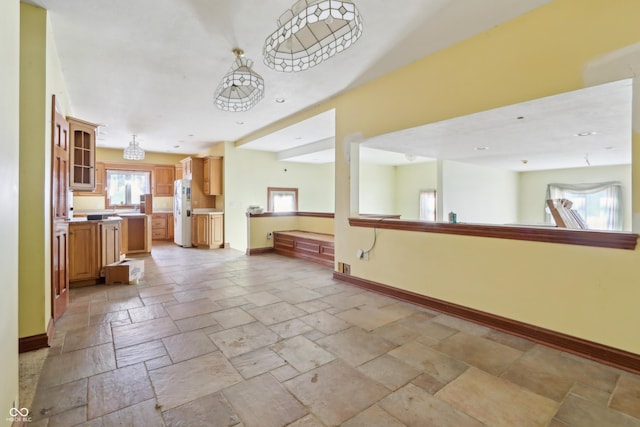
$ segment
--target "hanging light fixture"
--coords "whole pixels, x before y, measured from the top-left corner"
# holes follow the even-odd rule
[[[246,111],[254,107],[264,96],[264,81],[262,77],[252,70],[253,61],[244,58],[244,52],[236,47],[233,51],[236,58],[229,72],[225,75],[215,91],[214,98],[214,102],[217,107],[222,110],[235,112]]]
[[[312,67],[346,49],[354,43],[360,36],[362,32],[362,21],[359,13],[353,1],[343,0],[299,0],[278,19],[279,28],[265,40],[263,52],[265,64],[276,71],[292,72],[301,71]]]
[[[145,157],[145,151],[141,148],[136,140],[136,135],[132,135],[132,141],[129,142],[129,146],[124,150],[123,154],[123,158],[129,160],[143,160]]]

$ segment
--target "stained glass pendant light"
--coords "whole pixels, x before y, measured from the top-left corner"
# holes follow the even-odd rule
[[[252,69],[253,61],[244,58],[244,52],[239,49],[234,49],[233,52],[236,58],[229,72],[225,75],[215,91],[214,98],[214,103],[220,110],[236,112],[246,111],[254,107],[264,96],[264,79]]]
[[[360,36],[362,32],[362,20],[354,2],[346,0],[299,0],[278,19],[279,28],[266,39],[263,50],[265,64],[276,71],[292,72],[301,71],[312,67],[350,47]]]
[[[143,160],[145,157],[145,151],[141,148],[136,140],[136,135],[132,135],[132,141],[129,142],[129,146],[124,150],[123,154],[123,158],[129,160]]]

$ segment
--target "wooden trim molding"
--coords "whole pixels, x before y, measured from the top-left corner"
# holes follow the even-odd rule
[[[55,327],[52,317],[48,323],[47,329],[46,333],[39,334],[31,336],[19,338],[19,353],[23,353],[50,347],[55,333]]]
[[[470,321],[521,337],[564,351],[589,359],[625,370],[640,375],[640,355],[568,335],[515,320],[470,308],[434,298],[338,272],[333,272],[333,278],[372,291]]]
[[[250,256],[252,255],[256,255],[275,252],[273,247],[264,247],[262,248],[247,248],[246,253],[246,255]]]
[[[300,212],[297,211],[293,212],[266,212],[259,214],[246,213],[249,218],[260,217],[271,217],[294,216],[317,217],[322,218],[333,218],[335,217],[334,213],[316,212]]]
[[[349,218],[349,225],[358,227],[381,228],[408,231],[449,234],[471,236],[542,242],[631,250],[635,250],[639,234],[627,233],[569,229],[549,227],[525,227],[494,225],[488,225],[457,223],[457,224],[417,221],[400,220],[386,217],[378,218]]]
[[[48,337],[46,333],[41,334],[19,338],[19,353],[23,353],[49,347],[49,341]]]

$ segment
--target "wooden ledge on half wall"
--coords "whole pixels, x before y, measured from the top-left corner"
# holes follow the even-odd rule
[[[334,213],[330,212],[310,212],[292,211],[290,212],[273,212],[253,213],[247,212],[246,215],[251,218],[258,217],[271,217],[294,216],[317,217],[324,218],[334,218]]]
[[[396,230],[484,237],[542,242],[631,250],[635,250],[639,234],[632,233],[586,230],[580,230],[552,227],[517,226],[503,225],[492,225],[461,223],[451,223],[420,221],[401,220],[390,216],[364,216],[358,217],[349,217],[349,225],[357,227],[380,228]]]

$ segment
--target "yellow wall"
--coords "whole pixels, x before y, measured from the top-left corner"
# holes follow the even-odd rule
[[[182,159],[190,156],[190,154],[179,154],[160,153],[145,151],[145,158],[143,161],[129,160],[123,159],[123,149],[96,148],[96,161],[105,162],[130,163],[131,164],[150,164],[173,165],[179,164]]]
[[[0,362],[0,426],[8,426],[12,424],[5,419],[13,403],[18,397],[18,207],[15,202],[18,198],[19,160],[19,74],[20,37],[19,20],[20,9],[18,0],[0,1],[0,64],[0,94],[0,115],[2,122],[0,129],[0,200],[4,208],[0,211],[0,233],[4,242],[0,247],[0,271],[2,271],[2,296],[0,302]]]
[[[47,60],[47,15],[45,10],[31,5],[21,4],[20,29],[20,172],[19,209],[20,214],[19,237],[19,313],[20,319],[19,326],[20,336],[24,337],[44,333],[51,314],[50,301],[46,301],[50,291],[50,263],[48,258],[50,237],[48,216],[50,201],[47,184],[51,179],[46,175],[50,169],[50,130],[47,126],[47,104],[52,103],[47,94],[46,80]]]
[[[350,168],[342,153],[345,138],[359,131],[367,137],[581,88],[583,84],[582,70],[590,60],[640,41],[640,2],[633,0],[606,2],[599,0],[554,0],[548,4],[472,38],[430,56],[243,139],[239,144],[330,108],[336,108],[336,261],[350,263],[353,275],[540,326],[640,354],[640,337],[634,325],[640,324],[640,311],[636,308],[640,293],[640,250],[631,251],[421,233],[381,230],[369,261],[355,259],[356,249],[370,240],[371,230],[350,227],[347,220],[350,213]],[[634,215],[640,220],[640,112],[634,110],[634,148],[633,191]]]
[[[51,115],[51,98],[54,93],[64,114],[69,114],[70,108],[61,67],[46,10],[41,8],[20,3],[20,165],[19,210],[20,214],[19,235],[19,334],[24,337],[45,333],[51,314],[50,255]]]
[[[267,210],[267,187],[296,187],[299,191],[299,211],[320,212],[333,212],[334,204],[334,183],[333,164],[310,165],[290,162],[278,161],[274,153],[236,148],[232,143],[226,143],[224,153],[224,182],[225,242],[229,242],[232,248],[245,251],[248,245],[246,210],[251,205],[259,205]],[[264,243],[257,243],[253,247],[264,247]]]
[[[334,218],[328,218],[299,216],[256,217],[252,217],[248,219],[250,232],[249,239],[249,248],[252,249],[273,247],[273,239],[268,239],[267,234],[275,231],[296,230],[327,234],[333,234],[334,230]]]

